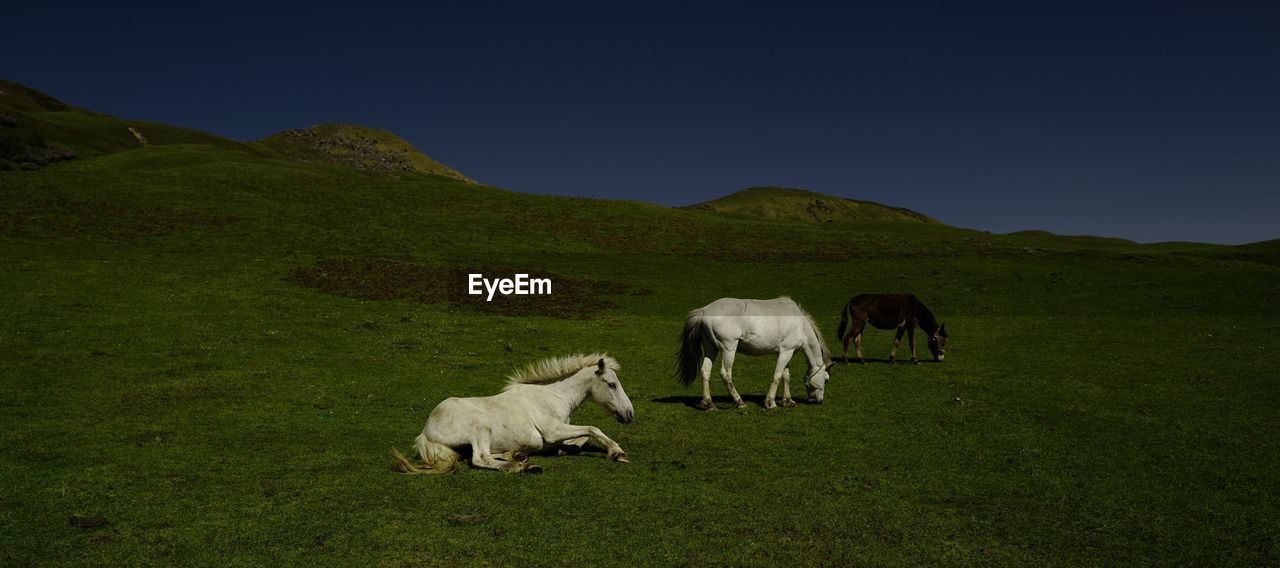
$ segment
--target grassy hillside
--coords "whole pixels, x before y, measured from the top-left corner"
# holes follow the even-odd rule
[[[251,155],[311,163],[330,164],[383,173],[425,173],[467,182],[473,182],[461,173],[427,156],[402,139],[387,131],[359,126],[327,124],[285,131],[251,143],[240,142],[200,131],[144,121],[122,119],[70,105],[50,95],[22,85],[0,79],[0,170],[33,169],[61,161],[87,158],[149,146],[192,144],[214,146]]]
[[[929,223],[939,223],[935,219],[908,209],[883,205],[878,203],[841,198],[801,189],[770,187],[751,187],[714,200],[684,207],[688,210],[754,218],[766,220],[795,220],[820,223],[855,220],[902,220]]]
[[[1034,235],[993,235],[935,224],[840,219],[822,225],[715,215],[633,203],[534,196],[412,172],[394,177],[330,164],[304,163],[213,143],[137,147],[32,171],[0,172],[0,358],[0,564],[160,564],[295,563],[636,565],[641,564],[1084,564],[1258,565],[1280,563],[1280,461],[1273,358],[1280,346],[1280,268],[1250,247],[1168,247]],[[952,337],[944,364],[838,366],[823,405],[765,411],[759,404],[773,361],[740,356],[734,381],[752,404],[744,410],[695,411],[696,393],[670,378],[684,313],[717,298],[792,296],[818,317],[832,346],[838,310],[850,296],[865,291],[914,291],[947,323]],[[513,476],[473,469],[431,479],[390,473],[388,446],[407,450],[433,406],[445,397],[494,394],[512,367],[553,355],[598,350],[617,356],[638,421],[620,426],[589,402],[573,420],[599,426],[626,449],[633,464],[610,463],[600,453],[535,459],[547,470],[542,476]],[[554,274],[557,297],[479,305],[451,291],[453,274],[471,270]],[[871,358],[887,356],[892,333],[871,331],[863,344]],[[107,524],[83,529],[68,520],[100,516]]]
[[[1214,247],[1210,249],[1194,249],[1188,252],[1209,255],[1214,258],[1237,260],[1269,264],[1275,266],[1280,266],[1280,238],[1261,242],[1229,247]]]
[[[158,145],[181,144],[202,144],[249,152],[253,151],[248,145],[200,131],[145,121],[125,120],[70,105],[52,96],[19,84],[0,79],[0,163],[0,170],[16,167],[20,161],[14,156],[23,150],[63,147],[72,150],[71,155],[51,161],[79,158],[86,158],[138,148],[145,144]],[[16,148],[10,153],[4,152],[5,147]]]

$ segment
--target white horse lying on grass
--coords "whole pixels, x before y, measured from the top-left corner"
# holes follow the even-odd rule
[[[573,453],[591,439],[606,450],[611,460],[629,464],[627,456],[620,446],[594,426],[569,424],[569,416],[589,395],[613,414],[620,423],[630,423],[634,417],[634,408],[617,377],[618,362],[602,353],[546,359],[514,373],[501,393],[489,397],[448,398],[435,407],[416,442],[418,463],[411,462],[393,448],[395,470],[413,474],[443,473],[455,470],[461,457],[457,449],[470,446],[473,466],[509,472],[541,473],[540,467],[526,461],[528,453],[555,448]]]
[[[798,348],[806,357],[809,367],[805,380],[810,403],[823,403],[825,387],[832,363],[830,352],[813,318],[789,297],[782,297],[770,300],[723,298],[689,313],[683,331],[676,375],[685,387],[701,372],[703,395],[698,407],[704,409],[715,409],[710,392],[710,375],[717,352],[721,357],[721,376],[737,407],[746,406],[732,382],[732,368],[736,352],[752,355],[779,354],[764,406],[770,409],[776,408],[775,397],[780,379],[783,384],[783,406],[796,406],[790,394],[788,362]]]

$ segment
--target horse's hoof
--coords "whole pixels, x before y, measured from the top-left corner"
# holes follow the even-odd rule
[[[916,359],[912,359],[912,363],[917,365],[919,364],[919,360]]]
[[[526,462],[528,459],[528,455],[523,452],[515,452],[512,456],[513,461],[518,462]]]
[[[626,453],[620,451],[609,458],[615,462],[622,463],[631,463]]]
[[[543,468],[535,464],[526,464],[523,470],[525,473],[532,474],[539,474],[543,473]]]
[[[703,410],[715,410],[716,407],[712,401],[708,399],[703,399],[698,403],[697,408]]]
[[[782,404],[785,407],[794,407],[798,404],[792,399],[783,399]]]
[[[744,400],[739,400],[735,403],[737,408],[744,408],[748,405],[747,404]]]
[[[777,408],[777,404],[772,400],[766,400],[764,404],[765,409],[771,409],[769,410],[775,409]]]

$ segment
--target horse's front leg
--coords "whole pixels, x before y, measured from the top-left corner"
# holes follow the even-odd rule
[[[787,407],[793,407],[797,405],[791,396],[789,387],[790,377],[789,369],[784,369],[783,374],[783,391],[782,406]]]
[[[779,352],[779,356],[776,364],[775,369],[770,386],[765,398],[764,404],[765,408],[770,409],[776,408],[775,399],[778,385],[786,372],[788,363],[794,352],[793,350],[785,350]]]
[[[896,352],[900,345],[902,337],[906,329],[904,325],[897,328],[894,342],[888,362],[892,363],[896,361]]]
[[[630,464],[626,454],[618,444],[607,436],[595,426],[585,425],[574,425],[565,423],[557,426],[545,435],[545,441],[554,444],[559,444],[573,439],[586,437],[594,441],[607,451],[611,460]]]
[[[591,439],[585,436],[584,437],[574,438],[561,442],[557,453],[562,456],[565,455],[575,455],[581,452],[586,443]]]
[[[741,398],[733,383],[732,376],[732,369],[736,353],[736,344],[726,345],[721,357],[721,372],[722,378],[731,397],[738,408],[746,407],[746,403]]]
[[[917,358],[916,350],[914,342],[914,337],[915,327],[913,326],[907,328],[907,332],[909,347],[911,355],[911,359],[912,363],[916,364],[920,363]]]

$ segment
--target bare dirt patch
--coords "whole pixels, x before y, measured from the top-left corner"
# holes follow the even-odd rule
[[[481,312],[504,315],[537,315],[570,319],[583,318],[594,312],[617,307],[607,296],[632,295],[645,295],[651,292],[622,282],[568,277],[544,270],[528,268],[470,267],[437,267],[372,258],[322,260],[314,266],[299,267],[290,271],[286,279],[294,283],[340,296],[373,300],[408,300],[429,303],[447,303],[470,308]],[[537,296],[509,296],[495,295],[491,301],[486,301],[486,295],[471,295],[467,293],[468,274],[484,274],[487,278],[510,277],[519,272],[538,278],[552,279],[552,294]]]

